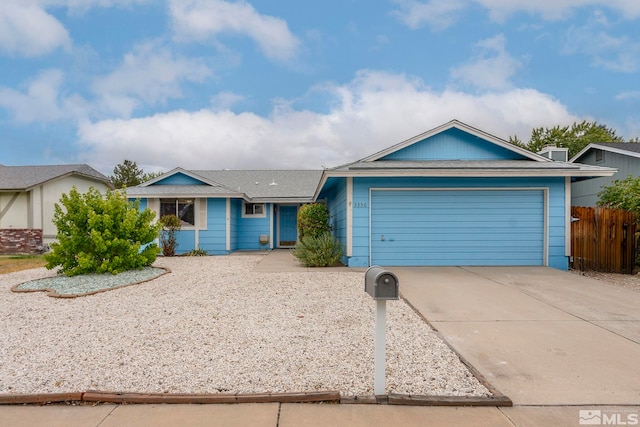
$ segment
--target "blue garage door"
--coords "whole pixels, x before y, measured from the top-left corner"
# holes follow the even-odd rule
[[[543,190],[371,190],[371,264],[393,266],[489,266],[544,265],[544,237],[545,215]]]

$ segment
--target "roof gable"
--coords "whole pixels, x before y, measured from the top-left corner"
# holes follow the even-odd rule
[[[571,159],[570,162],[576,162],[581,160],[592,150],[598,149],[632,157],[640,158],[640,143],[632,143],[617,142],[613,143],[590,143]]]
[[[463,131],[457,128],[451,128],[442,132],[418,141],[383,157],[377,160],[406,160],[411,161],[420,160],[514,160],[526,159],[523,155]]]
[[[361,160],[361,162],[370,162],[382,160],[404,160],[408,161],[439,160],[531,160],[546,162],[551,161],[544,157],[523,149],[497,137],[484,132],[456,120],[453,120],[443,125],[404,141]]]

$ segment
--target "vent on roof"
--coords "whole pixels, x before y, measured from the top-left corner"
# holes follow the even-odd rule
[[[273,186],[277,186],[278,184],[274,181],[276,180],[272,180],[272,182],[268,185]]]
[[[568,160],[568,148],[560,148],[554,145],[547,145],[540,151],[537,154],[550,159],[554,161],[567,162]]]

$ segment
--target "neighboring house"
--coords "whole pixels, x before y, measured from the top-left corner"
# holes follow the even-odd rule
[[[149,207],[162,214],[177,213],[183,217],[186,225],[180,233],[179,250],[185,252],[197,247],[213,254],[291,246],[295,243],[296,212],[300,204],[316,201],[327,203],[335,236],[344,244],[346,253],[343,262],[350,267],[364,267],[377,264],[390,266],[459,265],[537,265],[568,269],[571,184],[573,179],[613,175],[614,169],[555,161],[515,146],[506,141],[455,120],[353,163],[321,171],[187,171],[179,168],[141,185],[127,190],[129,198],[141,198],[141,207]]]
[[[88,165],[81,164],[77,165],[17,166],[0,166],[0,253],[33,253],[41,251],[45,245],[55,240],[57,233],[56,227],[52,222],[55,210],[54,205],[60,201],[62,194],[67,193],[75,186],[80,192],[86,192],[91,186],[101,191],[113,188],[108,178]]]
[[[615,179],[622,180],[628,177],[629,175],[640,176],[640,143],[617,143],[592,143],[588,145],[569,161],[573,162],[598,166],[604,166],[614,168],[619,171],[612,176],[600,177],[588,180],[578,180],[572,184],[572,206],[595,206],[599,199],[598,194],[603,188],[603,186],[609,186]]]

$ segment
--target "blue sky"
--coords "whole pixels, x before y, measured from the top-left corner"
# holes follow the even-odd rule
[[[315,2],[260,0],[241,2],[210,0],[1,0],[0,5],[0,165],[87,163],[106,174],[125,159],[136,161],[145,171],[167,171],[177,166],[189,169],[256,168],[320,168],[356,160],[456,118],[504,139],[514,134],[527,141],[532,127],[564,125],[587,119],[610,126],[626,139],[640,137],[640,0],[348,0]]]

